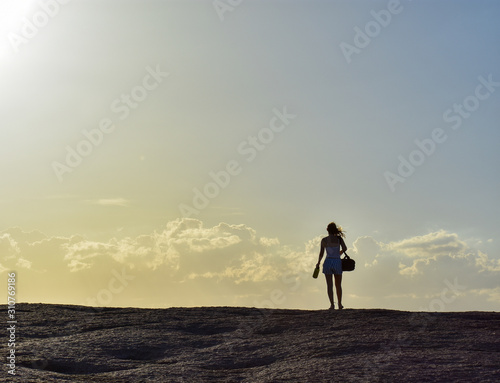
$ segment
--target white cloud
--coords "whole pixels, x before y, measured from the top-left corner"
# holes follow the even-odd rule
[[[478,250],[476,260],[476,265],[480,268],[479,272],[483,271],[500,272],[500,259],[489,259],[489,257],[484,253]]]
[[[15,258],[19,255],[20,251],[18,244],[12,237],[10,234],[5,233],[0,235],[0,254],[2,261],[6,261],[10,259]]]
[[[130,201],[124,198],[110,198],[108,199],[104,199],[88,200],[87,203],[96,205],[107,206],[115,206],[126,207],[130,205]]]
[[[87,263],[81,262],[82,261],[76,259],[72,259],[68,264],[69,271],[71,272],[75,272],[87,269],[89,269],[92,265],[91,263]]]
[[[364,297],[366,302],[381,297],[397,299],[398,294],[409,296],[409,302],[400,301],[411,308],[411,302],[425,308],[429,299],[440,295],[450,282],[454,281],[465,289],[462,294],[455,294],[455,306],[447,305],[449,309],[476,304],[477,295],[472,292],[479,287],[489,289],[497,287],[500,274],[500,260],[491,258],[486,254],[471,247],[456,234],[441,230],[436,232],[387,243],[378,242],[370,237],[361,237],[355,240],[353,254],[356,261],[363,261],[354,273],[350,274],[347,278],[352,278],[354,294]]]
[[[497,311],[500,305],[500,287],[495,287],[497,288],[481,289],[476,289],[472,290],[472,292],[480,296],[486,296],[488,301],[496,302],[497,306]]]
[[[288,295],[289,302],[308,306],[313,301],[326,300],[323,279],[313,280],[310,275],[317,260],[321,236],[305,242],[303,248],[281,244],[279,239],[260,236],[250,226],[222,224],[206,228],[200,220],[185,218],[169,222],[161,230],[135,237],[111,238],[106,241],[93,241],[80,236],[62,237],[49,237],[37,232],[26,233],[17,228],[0,233],[1,270],[5,271],[17,267],[25,274],[21,280],[34,282],[31,288],[28,283],[24,288],[40,301],[40,294],[68,294],[73,291],[80,291],[80,298],[71,303],[82,303],[81,295],[94,296],[109,284],[113,271],[126,270],[134,275],[134,281],[120,297],[116,297],[114,303],[142,300],[144,305],[179,304],[203,305],[208,304],[228,304],[225,300],[236,303],[236,297],[247,297],[240,305],[256,305],[251,299],[264,300],[271,292],[293,286]],[[498,301],[498,282],[500,274],[500,261],[470,247],[455,234],[443,230],[386,244],[367,235],[356,239],[348,252],[356,261],[356,271],[344,274],[344,293],[355,307],[388,307],[406,309],[418,309],[442,293],[443,288],[453,281],[465,288],[462,294],[456,294],[456,302],[482,302],[486,306]],[[53,283],[44,290],[36,291],[36,284],[47,284],[47,280]]]
[[[454,256],[462,253],[468,248],[464,241],[459,240],[457,234],[446,232],[442,230],[440,231],[421,236],[414,237],[397,242],[392,242],[386,245],[388,250],[392,250],[409,257],[418,258],[435,258],[439,256]]]
[[[16,263],[17,268],[18,267],[27,269],[31,268],[31,262],[25,259],[21,258],[19,258]]]

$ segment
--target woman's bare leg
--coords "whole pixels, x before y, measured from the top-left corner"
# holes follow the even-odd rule
[[[329,299],[331,304],[330,309],[334,309],[333,289],[333,281],[332,274],[325,274],[325,276],[327,284],[327,290]]]
[[[338,275],[334,275],[335,279],[336,292],[337,294],[339,309],[341,309],[343,308],[342,301],[342,289],[341,284],[342,278],[342,274]]]

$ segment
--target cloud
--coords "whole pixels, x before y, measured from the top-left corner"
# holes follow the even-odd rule
[[[456,255],[462,253],[468,248],[464,241],[459,240],[458,235],[453,233],[448,233],[443,230],[440,231],[421,236],[414,237],[397,242],[392,242],[387,245],[387,249],[391,250],[412,258],[431,258],[435,259],[439,256]]]
[[[497,288],[482,289],[478,289],[472,290],[473,293],[478,295],[479,296],[486,296],[488,301],[494,302],[498,305],[500,301],[500,287],[495,287]]]
[[[124,198],[111,198],[109,199],[105,199],[87,200],[86,202],[89,204],[104,206],[115,206],[126,207],[130,205],[130,201]]]
[[[10,259],[15,258],[19,255],[20,251],[18,244],[12,237],[10,234],[5,233],[0,235],[0,251],[2,262]]]
[[[476,260],[476,265],[479,269],[480,272],[485,271],[496,272],[500,272],[500,259],[489,259],[489,257],[484,253],[478,250]]]
[[[500,260],[491,258],[486,254],[471,247],[455,233],[440,230],[435,232],[387,243],[379,242],[371,237],[360,237],[354,242],[353,257],[357,260],[364,260],[357,272],[352,274],[352,278],[357,283],[353,288],[353,294],[364,297],[366,302],[377,297],[396,298],[403,296],[425,308],[425,302],[432,297],[439,296],[449,283],[456,280],[459,285],[464,287],[465,291],[461,299],[466,307],[466,300],[470,305],[477,297],[477,291],[488,291],[497,287],[500,274]],[[489,295],[488,301],[494,300],[498,295]]]
[[[24,232],[18,227],[0,233],[0,272],[15,269],[22,273],[23,289],[31,300],[46,301],[48,297],[59,297],[67,303],[80,304],[106,290],[118,273],[130,273],[132,279],[123,293],[114,296],[105,304],[140,305],[145,306],[226,304],[257,305],[286,290],[289,306],[308,308],[315,303],[326,300],[323,277],[313,281],[311,274],[317,259],[321,237],[312,238],[300,246],[283,245],[279,239],[259,235],[256,230],[244,224],[234,225],[223,223],[207,228],[199,219],[185,218],[169,222],[160,230],[134,237],[110,238],[105,241],[95,241],[78,235],[67,237],[47,236],[39,232]],[[369,236],[363,236],[356,239],[347,253],[357,261],[355,272],[344,273],[344,299],[356,307],[388,307],[404,309],[426,308],[429,300],[437,298],[447,286],[454,283],[465,288],[456,295],[456,302],[462,302],[464,306],[480,302],[486,307],[499,303],[498,282],[500,275],[500,261],[472,248],[456,234],[443,230],[386,243]]]
[[[5,259],[19,259],[21,254],[39,266],[42,271],[50,271],[42,266],[51,260],[59,263],[58,272],[64,266],[73,272],[97,269],[106,264],[112,264],[142,271],[146,270],[167,269],[177,271],[176,278],[181,280],[189,274],[192,279],[194,275],[204,275],[208,272],[221,277],[239,276],[243,280],[249,280],[249,275],[254,275],[257,280],[265,279],[266,272],[261,271],[269,268],[272,264],[267,257],[273,257],[271,250],[279,245],[279,240],[275,238],[259,237],[253,229],[245,225],[231,225],[224,223],[211,227],[204,227],[201,221],[187,218],[168,222],[164,230],[134,237],[112,238],[104,242],[92,241],[80,236],[64,237],[48,237],[40,233],[35,236],[16,228],[0,236],[0,248]],[[44,262],[38,262],[45,256]]]
[[[356,240],[354,244],[354,253],[362,255],[367,259],[365,266],[372,267],[383,263],[386,267],[395,268],[397,264],[399,274],[412,277],[417,274],[422,274],[430,268],[439,264],[447,263],[451,259],[466,259],[470,261],[476,257],[466,243],[458,238],[458,234],[450,233],[442,230],[421,236],[417,236],[393,242],[386,243],[378,242],[371,237],[361,237]]]

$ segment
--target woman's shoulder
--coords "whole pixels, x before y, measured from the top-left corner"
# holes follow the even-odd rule
[[[329,237],[331,236],[327,236],[323,238],[322,237],[321,243],[324,244],[330,243],[335,244],[341,243],[340,242],[340,236],[336,237],[338,239],[334,240],[333,240]]]

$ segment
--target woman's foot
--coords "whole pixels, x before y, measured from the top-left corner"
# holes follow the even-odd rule
[[[339,305],[339,309],[343,309],[344,305],[343,307],[340,303]]]
[[[329,309],[330,310],[334,310],[335,308],[334,304],[333,306],[332,304]]]

